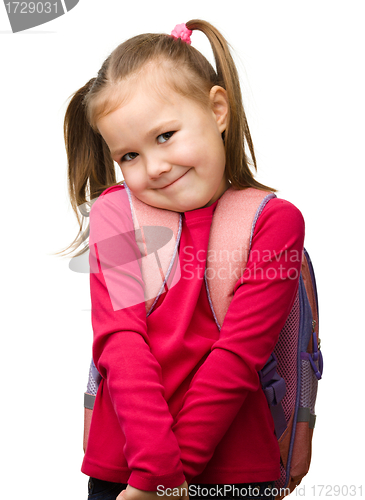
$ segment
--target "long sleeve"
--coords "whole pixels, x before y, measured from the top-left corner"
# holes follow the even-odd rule
[[[276,199],[269,202],[258,220],[253,237],[251,249],[247,266],[242,276],[235,285],[234,295],[220,332],[219,339],[214,342],[207,358],[197,371],[184,398],[182,407],[175,419],[173,429],[180,447],[184,472],[188,482],[202,472],[242,406],[248,394],[258,390],[260,386],[258,372],[265,364],[274,347],[294,300],[298,285],[304,237],[304,222],[301,214],[291,203]]]
[[[185,479],[180,458],[180,452],[176,437],[172,431],[173,420],[164,396],[164,387],[162,382],[161,367],[151,352],[146,323],[146,312],[144,298],[144,291],[139,262],[140,254],[134,238],[133,225],[128,204],[122,201],[127,199],[114,191],[100,197],[93,205],[90,216],[90,287],[92,307],[92,323],[94,335],[93,358],[96,366],[103,378],[104,390],[106,384],[109,395],[125,439],[123,452],[131,472],[128,483],[136,488],[154,491],[161,483],[166,487],[174,487],[183,483]]]

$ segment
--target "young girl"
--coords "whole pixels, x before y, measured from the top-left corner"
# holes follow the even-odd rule
[[[238,75],[226,41],[216,28],[199,19],[175,27],[172,34],[144,34],[128,40],[116,48],[103,64],[97,76],[74,94],[65,116],[65,136],[69,165],[69,185],[71,202],[74,209],[88,201],[98,198],[90,211],[90,280],[94,339],[93,360],[102,378],[97,393],[82,471],[89,476],[89,499],[147,500],[165,495],[181,498],[272,498],[270,488],[280,475],[279,452],[273,421],[258,375],[273,350],[296,295],[301,261],[291,256],[303,254],[304,223],[300,212],[291,204],[274,197],[267,203],[257,221],[251,239],[251,249],[245,270],[235,281],[234,295],[219,331],[210,306],[204,280],[210,231],[219,200],[228,190],[244,192],[248,188],[269,192],[274,191],[253,179],[245,149],[246,140],[256,169],[254,150],[242,103]],[[182,222],[178,255],[181,275],[179,280],[159,297],[152,313],[146,317],[145,297],[131,212],[125,191],[145,205],[181,214]],[[191,36],[194,30],[202,31],[208,38],[214,53],[216,69],[191,44]],[[113,160],[120,166],[126,184],[117,184]],[[101,244],[109,240],[109,252],[103,263]],[[111,287],[108,270],[120,264]],[[86,239],[80,228],[75,248]],[[123,255],[124,264],[116,261]]]

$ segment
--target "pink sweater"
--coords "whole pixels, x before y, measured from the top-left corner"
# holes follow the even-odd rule
[[[97,262],[99,271],[90,275],[92,310],[92,324],[94,333],[93,358],[102,378],[96,398],[88,443],[82,467],[84,474],[109,481],[127,483],[139,489],[153,491],[159,486],[175,487],[187,480],[189,484],[230,484],[276,480],[279,476],[279,450],[272,419],[257,373],[264,365],[273,349],[293,303],[297,289],[304,236],[304,223],[301,213],[291,203],[278,199],[269,200],[256,225],[247,267],[235,286],[234,295],[220,332],[215,323],[208,301],[203,277],[210,229],[217,201],[211,206],[184,213],[179,255],[182,276],[178,283],[161,296],[154,311],[147,319],[143,295],[143,284],[138,263],[134,262],[128,276],[120,272],[118,287],[119,292],[141,298],[139,304],[114,311],[98,257],[98,242],[118,232],[133,234],[133,225],[129,206],[120,207],[112,218],[105,216],[109,194],[103,194],[93,206],[90,217],[90,262]],[[132,235],[127,248],[119,251],[140,255]]]

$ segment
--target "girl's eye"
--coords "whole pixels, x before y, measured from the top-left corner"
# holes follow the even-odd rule
[[[170,139],[175,132],[171,131],[166,133],[160,134],[157,138],[157,142],[161,144],[162,143],[164,143]]]
[[[122,163],[124,161],[128,162],[136,158],[138,155],[138,153],[131,152],[126,154],[121,158]]]

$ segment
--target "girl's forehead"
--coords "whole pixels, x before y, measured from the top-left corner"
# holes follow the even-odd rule
[[[99,131],[105,128],[105,124],[109,127],[123,128],[124,133],[128,133],[136,128],[141,131],[151,126],[152,123],[181,119],[186,113],[188,106],[188,102],[191,106],[191,100],[179,94],[171,88],[167,88],[163,83],[159,86],[152,87],[146,81],[136,84],[129,80],[120,90],[114,102],[112,109],[98,120]]]
[[[152,75],[152,72],[143,72],[141,71],[137,73],[116,81],[109,82],[109,84],[99,96],[95,99],[93,108],[97,126],[100,120],[121,108],[128,106],[129,103],[141,101],[148,102],[148,100],[161,103],[171,101],[174,91],[161,73]]]
[[[189,93],[188,77],[183,68],[173,68],[170,64],[156,61],[155,63],[149,63],[145,65],[139,70],[130,75],[117,81],[111,82],[106,94],[104,94],[105,112],[100,114],[100,118],[120,109],[124,108],[129,111],[133,110],[135,106],[139,108],[139,115],[142,101],[149,108],[155,108],[157,113],[160,108],[173,107],[178,108],[193,102],[199,104]],[[203,108],[207,108],[207,102],[203,104]]]
[[[174,84],[174,80],[173,76],[166,65],[160,65],[146,64],[140,71],[128,77],[120,82],[120,87],[121,97],[125,103],[126,102],[137,95],[153,99],[161,100],[166,102],[170,102],[178,97],[182,97],[182,95],[176,91]]]

